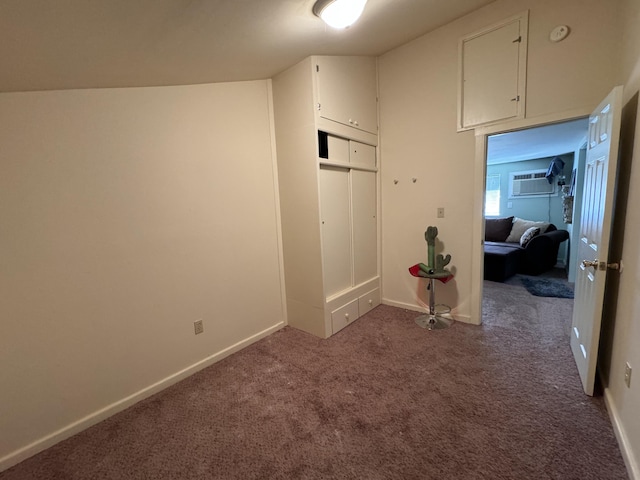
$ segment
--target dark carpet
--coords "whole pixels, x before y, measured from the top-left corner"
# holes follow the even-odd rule
[[[570,299],[574,299],[574,290],[567,282],[560,279],[525,276],[520,276],[520,281],[529,293],[536,296],[543,297],[549,297]]]
[[[31,479],[519,479],[627,479],[627,475],[602,398],[585,397],[569,349],[568,332],[572,301],[564,299],[542,299],[529,295],[523,287],[485,282],[485,325],[473,326],[457,322],[447,330],[427,331],[413,323],[417,313],[382,305],[326,341],[288,327],[89,429],[0,474],[2,480]]]

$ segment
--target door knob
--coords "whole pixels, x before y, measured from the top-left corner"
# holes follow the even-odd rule
[[[600,262],[597,259],[592,261],[584,260],[582,261],[582,265],[584,268],[593,267],[600,270],[604,270],[608,269],[617,271],[622,272],[623,268],[622,261],[610,263]]]
[[[592,261],[584,260],[582,261],[582,265],[584,268],[593,267],[597,269],[599,266],[600,263],[597,259]]]

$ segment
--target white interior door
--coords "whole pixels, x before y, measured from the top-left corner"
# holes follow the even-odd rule
[[[600,333],[610,237],[613,211],[622,102],[622,87],[618,86],[610,93],[590,116],[580,231],[578,243],[578,266],[576,278],[575,295],[570,343],[585,393],[593,396]]]

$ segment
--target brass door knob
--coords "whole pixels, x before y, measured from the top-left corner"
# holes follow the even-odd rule
[[[584,260],[582,262],[582,266],[585,268],[591,267],[598,268],[599,264],[599,262],[597,259],[592,261]]]

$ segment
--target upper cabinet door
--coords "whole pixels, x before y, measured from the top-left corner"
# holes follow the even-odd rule
[[[320,56],[316,58],[317,90],[318,109],[321,117],[377,135],[378,130],[377,113],[377,72],[376,61],[375,57],[347,56]]]
[[[459,131],[511,119],[524,118],[525,110],[526,65],[528,22],[528,11],[480,31],[462,38],[459,43],[459,78],[458,127]]]

